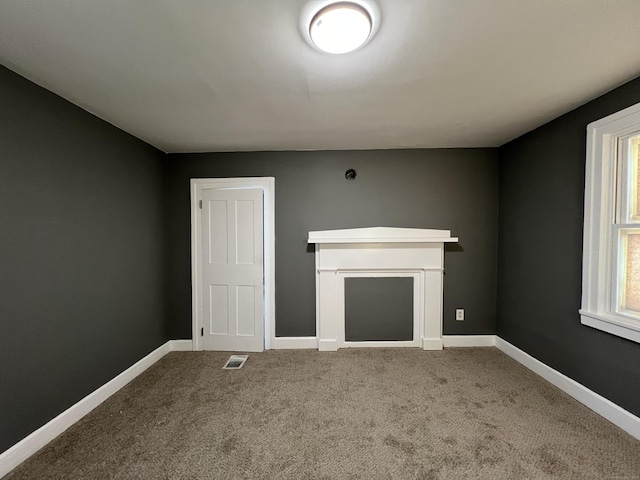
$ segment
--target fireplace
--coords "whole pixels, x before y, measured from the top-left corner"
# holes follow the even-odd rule
[[[316,325],[319,351],[333,351],[345,347],[382,347],[393,346],[420,347],[426,350],[442,350],[442,285],[444,254],[444,243],[459,241],[446,230],[373,227],[365,228],[309,232],[308,242],[316,245]],[[345,340],[345,279],[358,277],[377,278],[413,278],[413,337],[409,340],[349,341]]]

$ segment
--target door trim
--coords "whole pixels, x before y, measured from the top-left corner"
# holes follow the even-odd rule
[[[199,203],[202,189],[219,189],[223,190],[238,189],[262,189],[264,193],[263,215],[264,279],[264,346],[265,350],[273,349],[275,342],[275,177],[247,177],[245,178],[194,178],[190,179],[191,205],[191,216],[192,302],[192,328],[193,350],[198,351],[202,349],[202,344],[199,332],[201,325],[201,321],[199,309],[198,284],[201,265],[199,255],[201,224]]]

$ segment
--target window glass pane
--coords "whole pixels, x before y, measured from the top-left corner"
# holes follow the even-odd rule
[[[628,311],[640,314],[640,232],[626,233],[626,247],[623,253],[625,269],[622,309]]]

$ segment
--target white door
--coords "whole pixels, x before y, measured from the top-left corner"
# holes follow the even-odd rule
[[[263,202],[263,189],[203,189],[201,197],[201,233],[200,252],[201,266],[200,291],[201,345],[204,350],[243,351],[264,351],[264,317]]]

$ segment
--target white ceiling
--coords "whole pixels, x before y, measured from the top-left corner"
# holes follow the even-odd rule
[[[341,56],[323,55],[304,42],[299,20],[308,0],[7,0],[0,2],[0,63],[128,132],[167,152],[254,150],[349,149],[420,147],[496,147],[640,74],[640,0],[376,0],[382,14],[379,32],[364,49]]]

